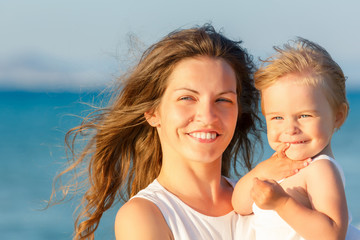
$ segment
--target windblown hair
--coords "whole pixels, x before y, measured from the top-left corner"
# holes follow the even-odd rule
[[[312,86],[322,88],[333,110],[335,110],[339,108],[341,104],[345,104],[347,109],[346,115],[347,117],[349,106],[346,96],[346,90],[345,86],[346,78],[340,66],[334,61],[330,55],[324,48],[317,44],[308,40],[298,37],[297,39],[287,44],[284,44],[283,48],[278,47],[274,47],[276,52],[274,55],[263,61],[262,66],[254,73],[255,87],[260,91],[274,84],[279,78],[289,74],[296,74],[302,77],[302,83]]]
[[[162,165],[162,151],[156,129],[150,126],[145,119],[144,113],[153,111],[158,107],[167,85],[167,81],[169,76],[178,62],[184,59],[200,56],[206,56],[224,59],[233,69],[236,74],[239,112],[235,133],[222,158],[222,174],[228,177],[233,170],[237,175],[236,166],[237,161],[250,170],[255,143],[261,142],[260,133],[257,129],[259,120],[258,115],[258,105],[259,95],[253,84],[252,75],[254,71],[254,67],[251,56],[240,46],[241,42],[232,41],[215,31],[211,25],[207,24],[203,26],[185,30],[179,30],[171,33],[160,41],[147,49],[136,66],[125,76],[119,82],[118,92],[107,108],[100,110],[86,118],[81,125],[69,131],[66,136],[66,142],[73,155],[72,165],[59,175],[60,176],[84,166],[88,173],[88,181],[81,205],[81,211],[75,222],[75,234],[74,239],[93,239],[102,214],[111,207],[116,200],[126,201],[148,185],[158,176]],[[80,134],[90,133],[90,138],[78,157],[75,153],[75,143]]]

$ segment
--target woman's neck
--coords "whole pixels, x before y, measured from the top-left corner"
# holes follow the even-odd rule
[[[161,171],[157,179],[161,185],[185,203],[197,211],[206,215],[217,216],[225,215],[232,210],[231,199],[233,188],[221,175],[221,160],[208,163],[177,161],[167,161],[164,159]]]

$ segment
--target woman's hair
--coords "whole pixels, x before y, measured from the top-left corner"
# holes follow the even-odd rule
[[[260,91],[275,83],[278,79],[288,74],[296,74],[302,77],[301,82],[308,85],[322,88],[333,110],[337,110],[342,104],[346,104],[346,117],[348,113],[349,105],[346,96],[346,91],[345,84],[346,78],[340,66],[334,61],[330,55],[324,48],[317,44],[308,40],[298,37],[298,38],[284,45],[283,48],[278,47],[274,47],[276,53],[264,61],[262,66],[258,69],[254,75],[255,83],[255,87]]]
[[[256,143],[260,142],[260,135],[257,129],[258,115],[258,92],[253,85],[252,75],[254,67],[251,56],[240,46],[241,42],[232,41],[215,31],[211,25],[207,24],[203,26],[185,30],[180,30],[173,32],[146,50],[138,63],[126,76],[122,77],[118,91],[109,106],[87,117],[81,125],[69,131],[66,136],[66,142],[73,155],[73,164],[58,176],[60,176],[84,166],[88,174],[81,205],[81,210],[75,222],[75,234],[74,239],[94,238],[94,232],[98,226],[102,214],[111,207],[116,200],[127,200],[149,184],[158,176],[162,165],[162,152],[156,128],[150,127],[145,118],[144,113],[153,111],[158,107],[167,85],[168,78],[178,62],[184,59],[200,56],[206,56],[224,59],[232,68],[236,74],[239,112],[234,136],[222,157],[222,172],[223,176],[229,176],[231,171],[236,171],[236,162],[240,156],[241,163],[249,169],[251,168],[253,150]],[[82,134],[90,133],[90,139],[77,157],[74,148],[76,139]],[[67,190],[71,186],[63,186]]]

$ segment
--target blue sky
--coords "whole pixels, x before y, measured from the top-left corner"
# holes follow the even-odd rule
[[[358,66],[360,53],[360,3],[355,0],[336,1],[332,0],[305,0],[301,1],[281,0],[250,0],[246,1],[236,0],[213,1],[207,0],[189,0],[175,1],[167,0],[137,1],[105,0],[101,1],[87,0],[31,0],[0,0],[0,89],[16,89],[36,91],[61,91],[68,90],[75,91],[108,85],[122,72],[120,70],[132,63],[136,60],[129,51],[129,35],[134,34],[140,42],[138,46],[142,49],[157,41],[169,32],[179,28],[185,28],[210,22],[218,29],[222,28],[225,35],[230,38],[244,41],[244,45],[255,58],[270,56],[273,45],[280,45],[297,36],[307,38],[318,43],[326,48],[343,69],[348,78],[348,90],[360,89],[360,70]]]

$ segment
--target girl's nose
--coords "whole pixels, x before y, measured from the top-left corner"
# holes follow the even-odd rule
[[[297,134],[301,131],[300,130],[296,121],[292,120],[287,120],[286,122],[285,129],[285,133],[291,135]]]

